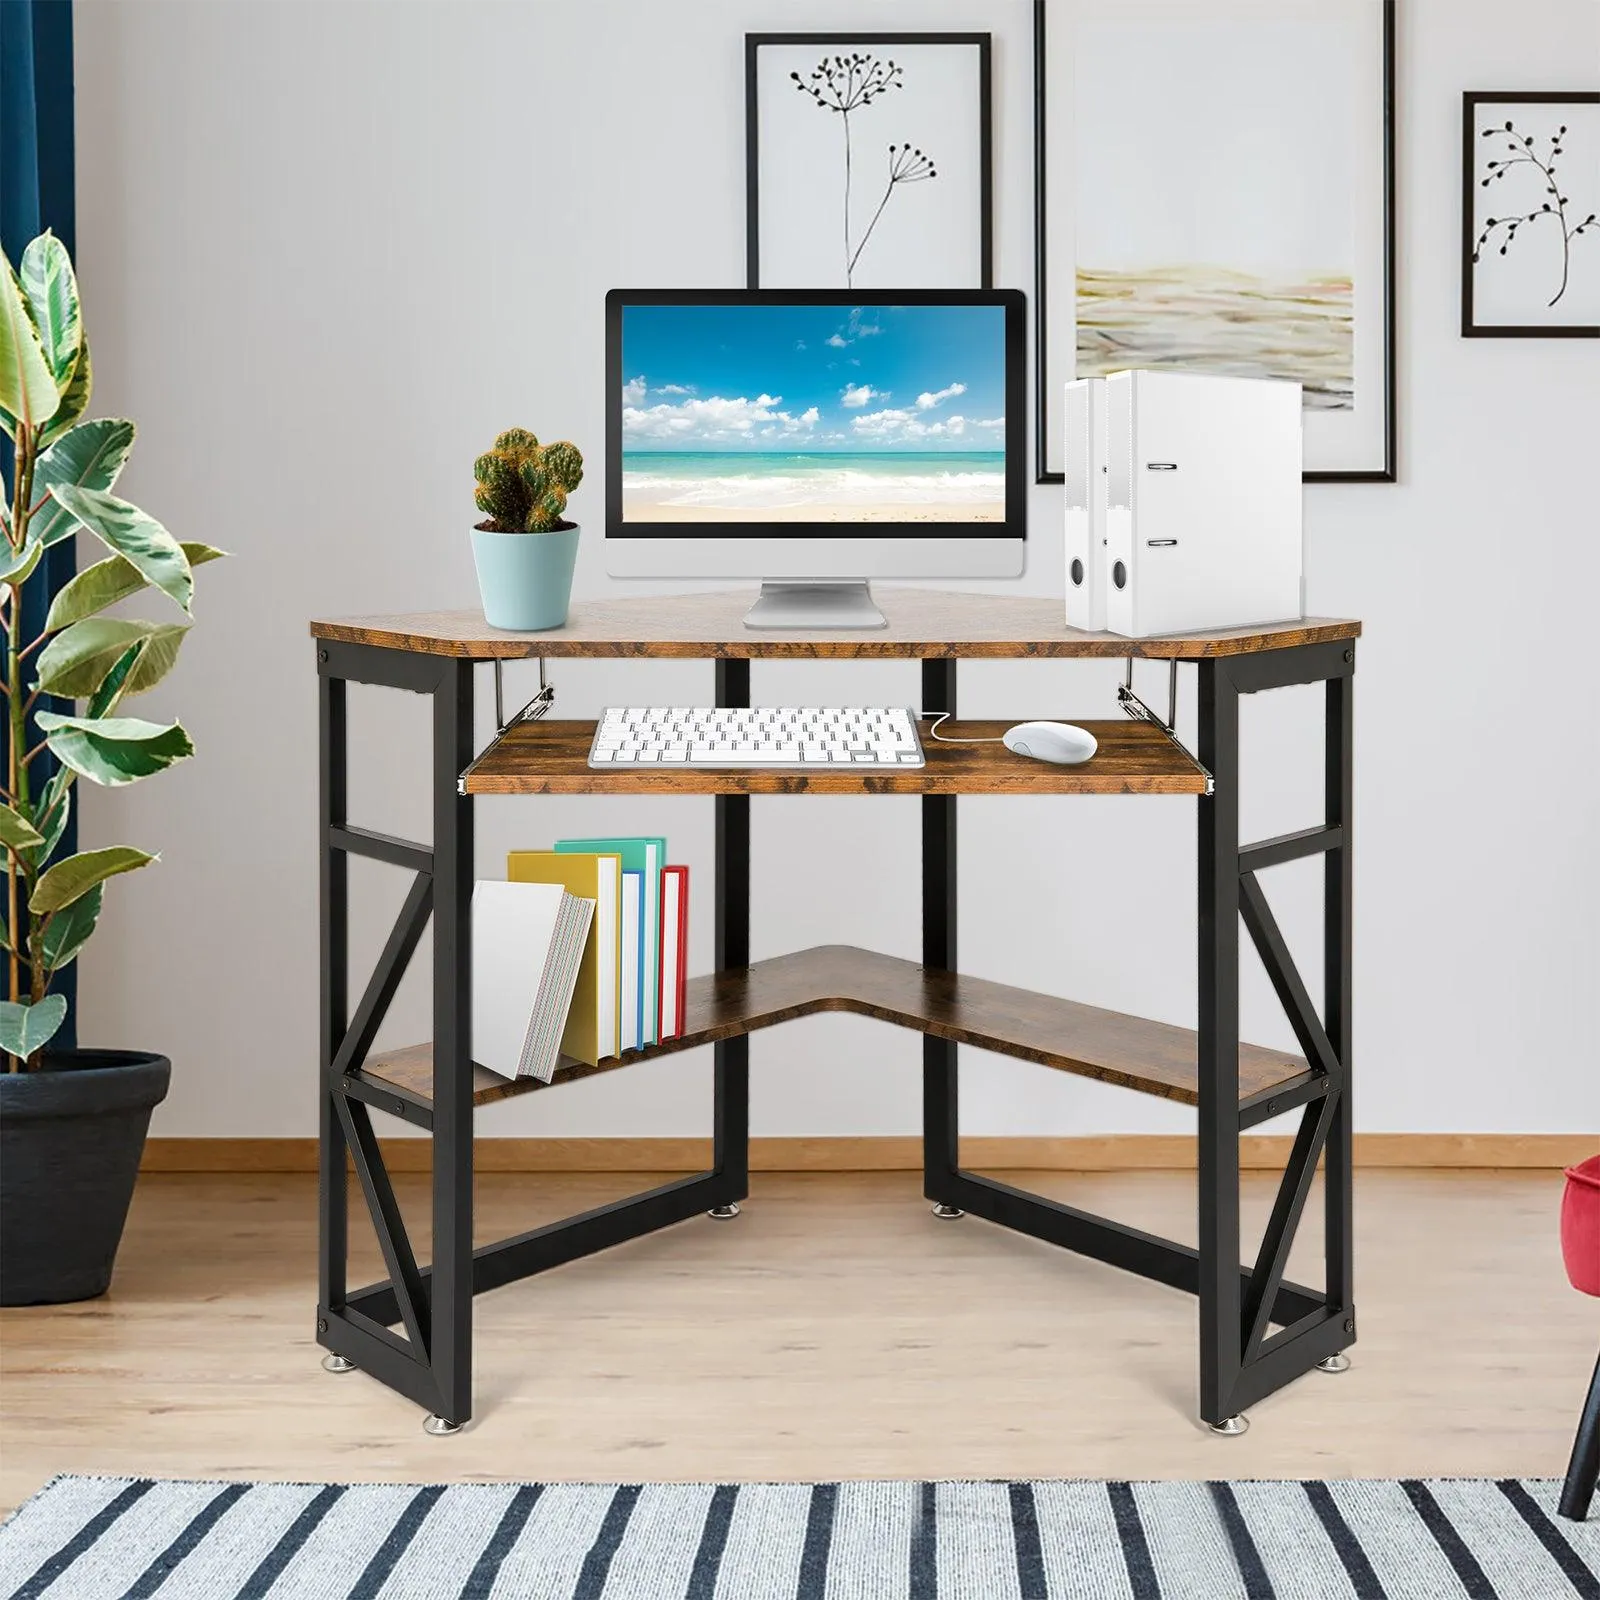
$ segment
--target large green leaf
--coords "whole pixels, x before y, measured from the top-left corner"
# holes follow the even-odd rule
[[[124,557],[147,579],[187,611],[191,603],[193,586],[190,564],[180,544],[159,522],[128,502],[110,494],[87,487],[62,484],[51,491],[64,508],[114,552]]]
[[[184,638],[192,624],[145,625],[150,629],[134,662],[129,665],[117,696],[120,700],[143,693],[156,686],[173,669]],[[105,708],[91,714],[103,718],[106,714]]]
[[[31,538],[28,543],[20,552],[13,553],[0,539],[0,582],[21,585],[33,573],[44,553],[44,546]]]
[[[103,900],[103,885],[96,884],[67,907],[51,917],[44,931],[42,941],[44,963],[48,971],[53,973],[72,961],[94,930]]]
[[[63,243],[48,229],[28,243],[21,259],[19,278],[47,361],[54,376],[58,394],[64,392],[76,366],[82,342],[79,296],[70,257]]]
[[[49,694],[71,699],[94,696],[130,645],[141,645],[138,656],[120,684],[123,698],[152,688],[172,668],[189,624],[158,624],[142,621],[94,617],[71,625],[52,639],[38,659],[38,688]]]
[[[0,846],[18,850],[34,847],[44,843],[44,838],[26,819],[9,806],[0,804]]]
[[[132,448],[135,436],[135,425],[126,419],[102,418],[78,424],[63,435],[39,458],[35,475],[35,493],[54,488],[58,485],[76,485],[104,491],[112,488]],[[53,496],[30,520],[30,535],[47,547],[73,534],[79,525],[77,519]]]
[[[84,718],[41,712],[36,719],[52,751],[67,767],[105,786],[118,786],[145,777],[193,754],[193,746],[185,730],[177,723],[162,726],[136,718]]]
[[[67,1002],[63,995],[56,994],[47,996],[35,1005],[0,1001],[0,1048],[11,1055],[25,1060],[44,1047],[59,1029],[66,1016]]]
[[[148,580],[130,562],[114,555],[81,571],[61,589],[53,602],[45,624],[46,631],[53,632],[94,614],[145,588]],[[199,542],[184,542],[181,547],[192,568],[224,556],[228,553]]]
[[[82,852],[57,862],[38,878],[28,902],[30,910],[36,913],[56,912],[70,905],[87,892],[110,877],[138,869],[159,858],[133,847],[118,846]]]
[[[91,395],[93,374],[88,339],[83,336],[76,365],[66,388],[62,393],[58,410],[45,427],[40,437],[40,449],[49,448],[76,424],[87,409]]]
[[[89,700],[85,713],[87,719],[101,719],[110,716],[122,697],[125,685],[144,648],[144,641],[139,641],[130,645],[117,659]]]
[[[14,436],[16,421],[33,428],[53,417],[62,399],[38,334],[9,261],[0,261],[0,352],[0,405],[7,414],[6,432]]]
[[[41,795],[36,811],[36,817],[43,820],[44,841],[42,846],[29,853],[29,865],[36,870],[48,861],[61,840],[71,811],[70,785],[78,776],[69,768],[59,765]]]

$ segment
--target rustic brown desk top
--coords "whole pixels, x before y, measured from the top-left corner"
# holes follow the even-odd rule
[[[1359,621],[1314,617],[1273,625],[1137,640],[1067,628],[1060,598],[875,587],[874,598],[890,623],[886,629],[768,632],[745,629],[742,619],[756,597],[752,590],[576,601],[564,628],[535,633],[513,633],[490,628],[478,611],[444,611],[317,620],[310,630],[319,639],[468,659],[547,657],[811,658],[1128,657],[1196,659],[1252,653],[1359,636]]]

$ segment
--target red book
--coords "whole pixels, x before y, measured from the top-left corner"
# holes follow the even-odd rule
[[[685,1030],[685,1004],[687,959],[688,867],[668,865],[661,870],[660,901],[658,1018],[660,1039],[664,1041],[681,1036]]]

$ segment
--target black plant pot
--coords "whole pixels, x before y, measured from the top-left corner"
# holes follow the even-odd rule
[[[70,1302],[95,1297],[107,1290],[138,1171],[151,1112],[167,1093],[171,1068],[167,1057],[141,1052],[96,1049],[47,1054],[44,1070],[30,1073],[0,1073],[0,1306]]]

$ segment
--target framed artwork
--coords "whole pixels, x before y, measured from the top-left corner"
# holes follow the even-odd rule
[[[1304,387],[1305,481],[1395,480],[1395,0],[1035,0],[1036,315],[1036,463],[1039,482],[1061,481],[1064,383],[1127,368],[1167,368],[1298,380]]]
[[[746,35],[747,285],[753,288],[987,288],[992,284],[990,34],[783,33]]]
[[[1468,337],[1600,337],[1600,92],[1472,92],[1463,96],[1462,335]]]

